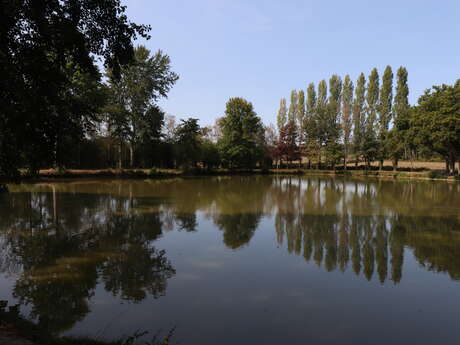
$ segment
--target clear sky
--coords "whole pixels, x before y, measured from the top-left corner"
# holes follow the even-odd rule
[[[128,17],[137,23],[150,24],[152,39],[145,44],[152,50],[161,49],[171,57],[173,70],[181,76],[167,100],[160,102],[165,111],[180,118],[199,117],[201,125],[213,124],[216,117],[223,115],[228,98],[238,96],[244,97],[253,103],[256,111],[266,124],[275,122],[280,97],[289,97],[291,89],[306,89],[307,83],[329,78],[333,74],[344,76],[348,73],[355,81],[360,71],[368,75],[372,67],[377,67],[381,75],[386,65],[391,65],[395,71],[402,64],[409,70],[410,102],[414,103],[424,90],[436,84],[453,83],[460,75],[460,0],[314,0],[123,0],[128,7]]]

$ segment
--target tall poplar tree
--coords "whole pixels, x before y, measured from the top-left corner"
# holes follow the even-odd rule
[[[379,76],[378,72],[375,67],[371,72],[369,79],[367,88],[366,101],[366,120],[364,132],[363,151],[368,167],[371,163],[376,159],[378,147],[376,131],[376,126],[377,114],[379,98]]]
[[[410,107],[408,99],[409,92],[408,83],[408,73],[405,67],[401,66],[397,72],[397,77],[396,92],[394,100],[393,111],[394,126],[390,132],[387,144],[390,158],[391,157],[393,165],[393,169],[396,170],[398,163],[407,147],[406,133],[409,128],[409,115]]]
[[[350,144],[352,125],[352,110],[353,94],[353,90],[354,86],[351,80],[349,75],[346,75],[344,80],[342,98],[342,127],[343,131],[344,153],[344,169],[347,170],[347,161],[349,153],[350,148]]]
[[[315,152],[318,148],[316,119],[317,99],[315,87],[314,83],[310,83],[307,88],[306,112],[303,127],[303,131],[305,135],[305,145],[308,157],[308,163],[309,169],[311,166],[311,157]]]
[[[318,85],[318,90],[316,108],[315,114],[316,130],[316,139],[318,143],[317,161],[318,169],[321,165],[321,158],[323,147],[325,146],[327,137],[328,118],[327,99],[327,84],[325,80],[322,80]]]
[[[343,86],[340,76],[336,75],[332,75],[329,81],[329,95],[327,107],[326,141],[326,157],[328,162],[335,171],[335,166],[342,156],[342,150],[339,143],[339,140],[341,136],[340,116],[341,108],[342,86]]]
[[[305,93],[302,89],[298,92],[297,107],[297,121],[298,135],[300,144],[304,144],[304,139],[305,137],[302,129],[304,124],[306,112],[305,97]]]
[[[291,123],[295,123],[297,119],[298,101],[298,94],[296,90],[292,90],[291,93],[290,100],[290,104],[288,112],[288,122]]]
[[[280,107],[277,116],[277,120],[278,132],[280,132],[287,122],[287,110],[286,99],[284,98],[283,97],[280,101]]]
[[[366,82],[366,78],[362,72],[358,78],[355,94],[353,102],[353,150],[355,154],[356,158],[356,166],[358,165],[359,157],[363,155],[363,146],[365,123],[365,102]]]
[[[393,74],[391,66],[387,66],[384,72],[382,83],[382,87],[380,93],[379,115],[378,124],[378,138],[379,148],[378,152],[379,164],[380,171],[383,167],[383,163],[387,156],[387,143],[389,124],[391,119],[392,113],[393,87]]]

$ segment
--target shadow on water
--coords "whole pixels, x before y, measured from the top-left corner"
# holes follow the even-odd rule
[[[396,284],[402,280],[405,248],[411,249],[416,260],[429,271],[448,273],[452,279],[460,280],[460,219],[454,208],[450,213],[447,205],[460,205],[459,185],[382,181],[363,181],[292,177],[228,177],[156,181],[115,181],[26,185],[11,188],[11,193],[0,198],[0,271],[17,277],[12,294],[21,304],[30,306],[30,317],[42,327],[56,333],[70,329],[90,312],[89,303],[99,282],[111,294],[131,303],[138,303],[148,297],[159,298],[166,293],[168,281],[176,272],[165,251],[156,247],[156,241],[169,231],[176,230],[194,233],[201,229],[197,214],[201,213],[223,232],[223,243],[231,250],[248,247],[263,218],[271,219],[278,243],[285,246],[289,253],[300,255],[328,271],[350,271],[369,280],[376,278],[383,284],[389,278]]]

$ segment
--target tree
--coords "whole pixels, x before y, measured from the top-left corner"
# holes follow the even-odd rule
[[[170,58],[159,50],[154,56],[150,56],[150,51],[145,47],[141,45],[135,49],[134,54],[135,59],[132,64],[121,69],[121,78],[116,78],[111,71],[107,72],[110,79],[110,86],[113,90],[114,95],[114,100],[118,102],[118,108],[124,108],[123,113],[127,118],[122,121],[112,121],[113,125],[110,127],[122,136],[119,141],[125,140],[129,142],[130,160],[130,167],[134,167],[135,152],[139,145],[145,138],[146,133],[154,135],[156,140],[160,136],[164,115],[154,103],[162,97],[166,97],[171,88],[178,79],[178,75],[171,71],[170,62]],[[124,129],[117,128],[120,124]]]
[[[389,125],[392,115],[393,87],[393,73],[391,67],[387,66],[385,69],[383,77],[382,86],[380,93],[379,113],[378,126],[378,136],[379,152],[378,150],[379,167],[380,171],[383,167],[383,163],[387,156],[387,150],[386,152],[388,135]]]
[[[419,98],[419,106],[415,108],[412,117],[413,127],[422,144],[427,146],[432,150],[440,154],[445,159],[448,174],[455,174],[455,163],[460,160],[460,79],[452,86],[446,85],[436,86],[428,90]]]
[[[363,152],[368,168],[373,161],[374,161],[377,156],[378,145],[376,133],[376,126],[377,114],[379,98],[379,77],[378,72],[375,67],[371,72],[369,79],[367,88],[366,101],[366,119],[364,133],[363,148]]]
[[[357,83],[354,100],[353,101],[353,148],[356,158],[356,167],[358,164],[359,159],[363,154],[363,147],[365,124],[365,104],[366,82],[365,76],[362,72],[358,78]]]
[[[298,144],[298,135],[295,124],[289,121],[285,126],[280,133],[276,151],[280,156],[282,158],[290,164],[295,160],[298,160],[300,157],[300,152]]]
[[[303,131],[305,134],[305,146],[307,154],[309,158],[309,162],[308,167],[311,168],[311,161],[310,157],[319,150],[318,146],[317,133],[317,118],[316,113],[317,105],[316,92],[314,84],[310,83],[307,88],[306,113],[303,126]]]
[[[277,116],[277,124],[279,132],[286,124],[287,122],[287,110],[286,99],[284,98],[283,97],[280,101],[280,107]]]
[[[272,164],[274,160],[277,168],[278,168],[281,157],[278,151],[278,146],[279,138],[278,138],[275,126],[271,124],[265,127],[265,140],[266,150],[271,158]]]
[[[388,151],[393,163],[393,169],[396,170],[398,163],[408,146],[407,138],[406,134],[409,129],[409,115],[410,107],[408,99],[409,92],[408,83],[408,74],[407,69],[401,66],[397,72],[397,81],[395,99],[394,97],[393,113],[394,125],[392,129],[389,133],[389,138],[387,142]]]
[[[291,93],[290,100],[290,104],[288,112],[287,121],[295,124],[297,119],[298,105],[298,94],[296,90],[292,90]]]
[[[327,84],[325,80],[322,80],[318,85],[318,89],[316,107],[315,116],[317,143],[318,141],[317,164],[318,170],[321,165],[321,152],[326,144],[327,140],[328,120],[327,90]]]
[[[221,118],[220,123],[222,130],[222,136],[219,142],[220,152],[224,163],[231,168],[250,168],[254,166],[264,158],[264,131],[262,123],[253,108],[253,104],[242,98],[231,98],[226,105],[225,116]]]
[[[352,113],[353,91],[354,87],[349,75],[346,75],[344,81],[342,99],[342,126],[343,132],[344,154],[344,169],[347,170],[347,161],[349,153],[350,148],[350,144],[352,125]]]
[[[203,167],[209,170],[211,170],[219,167],[221,161],[220,156],[219,150],[217,144],[208,139],[202,140],[200,152],[201,150],[201,160],[203,164]]]
[[[69,81],[73,74],[69,74],[67,66],[71,63],[82,72],[97,78],[97,68],[93,57],[103,57],[105,66],[118,75],[121,67],[131,61],[133,56],[132,40],[138,35],[147,38],[149,27],[137,25],[129,21],[119,0],[107,1],[88,0],[62,1],[55,0],[43,1],[15,1],[7,0],[2,6],[2,22],[0,30],[0,39],[2,43],[2,54],[0,54],[0,134],[0,175],[5,175],[9,177],[18,176],[18,167],[27,166],[32,173],[36,173],[42,164],[50,162],[55,154],[56,143],[55,120],[62,124],[69,117],[67,96]]]
[[[327,161],[335,171],[336,163],[342,158],[343,154],[339,141],[341,134],[340,117],[342,90],[342,79],[337,75],[333,75],[329,81],[329,97],[327,107],[327,120],[325,129],[326,133],[325,143],[326,149],[326,157]]]
[[[176,138],[176,157],[179,164],[187,169],[191,167],[195,167],[197,162],[200,157],[200,140],[201,130],[198,124],[198,119],[190,118],[186,120],[181,120],[181,122],[176,128],[175,136]]]
[[[297,119],[296,126],[298,129],[298,134],[299,146],[301,147],[304,143],[305,138],[304,137],[303,130],[302,130],[305,120],[306,111],[305,98],[305,92],[301,89],[298,93],[297,108]]]

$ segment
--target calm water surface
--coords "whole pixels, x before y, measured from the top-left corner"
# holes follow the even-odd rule
[[[87,335],[107,339],[133,334],[136,330],[163,331],[176,327],[174,340],[183,344],[278,344],[460,344],[460,184],[296,177],[253,176],[135,181],[102,180],[13,185],[11,195],[0,197],[0,299],[19,304],[23,315],[53,332],[68,335]]]

